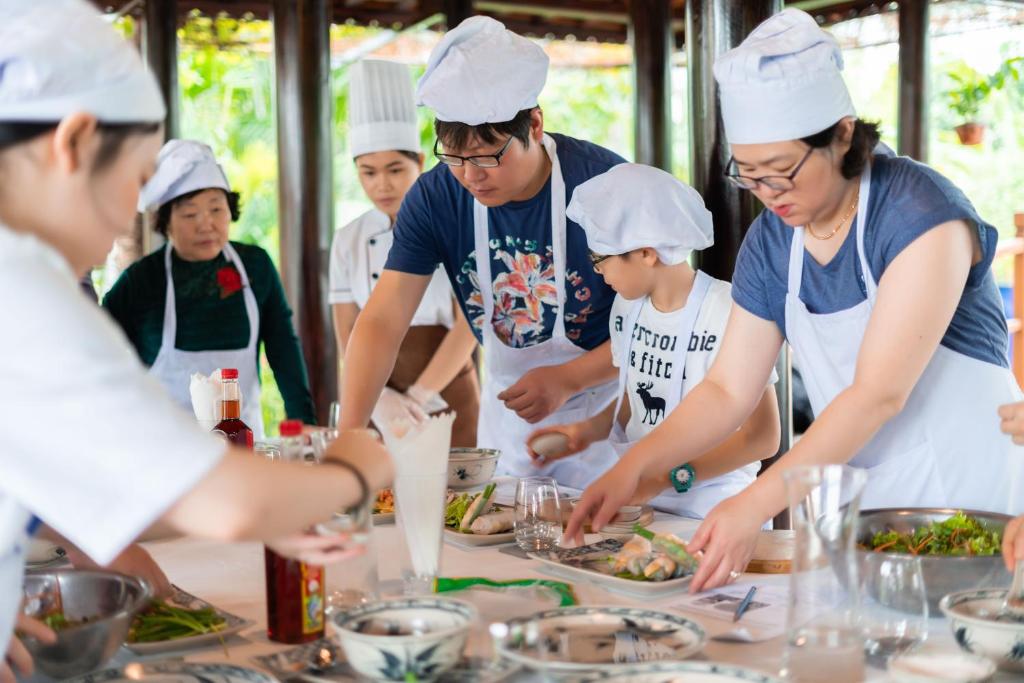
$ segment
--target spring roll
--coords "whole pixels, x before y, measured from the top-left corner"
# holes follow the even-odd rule
[[[492,506],[491,497],[496,485],[491,483],[471,502],[460,524],[460,531],[465,532],[469,532],[473,522],[479,516],[488,512]]]
[[[485,535],[500,533],[514,529],[515,513],[513,509],[504,509],[502,510],[488,513],[480,516],[472,522],[470,529],[472,533]]]

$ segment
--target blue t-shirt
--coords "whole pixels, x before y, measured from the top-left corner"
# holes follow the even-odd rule
[[[552,256],[551,190],[550,177],[540,192],[529,200],[508,203],[489,210],[488,217],[494,300],[493,328],[497,337],[510,347],[528,347],[550,339],[557,314],[557,294]],[[439,262],[444,266],[464,313],[478,339],[482,341],[483,307],[476,267],[472,195],[459,184],[446,165],[440,164],[419,178],[402,202],[394,230],[394,239],[385,268],[419,275],[431,275]],[[585,232],[577,223],[567,219],[566,292],[565,316],[567,337],[583,349],[593,349],[608,339],[608,316],[615,293],[594,270],[589,259]],[[576,186],[625,160],[598,145],[553,133],[568,201]]]
[[[950,181],[931,168],[906,157],[874,157],[867,220],[863,241],[874,280],[878,283],[889,264],[913,241],[933,227],[954,220],[963,220],[977,227],[982,254],[980,262],[971,268],[959,305],[941,342],[943,346],[970,357],[1003,367],[1009,367],[1007,356],[1008,335],[1001,298],[990,269],[998,239],[996,228],[981,219],[968,199]],[[785,336],[785,308],[790,248],[793,230],[776,215],[765,210],[755,221],[742,242],[733,278],[733,299],[742,308],[763,319],[774,321]],[[867,299],[857,251],[855,231],[849,230],[840,250],[828,264],[822,266],[805,250],[800,298],[812,313],[831,313],[847,309]]]

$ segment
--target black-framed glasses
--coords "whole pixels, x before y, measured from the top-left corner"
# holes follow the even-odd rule
[[[789,175],[769,175],[756,178],[745,176],[732,172],[737,164],[732,156],[727,164],[725,176],[735,185],[746,190],[756,190],[759,185],[763,185],[771,191],[786,191],[791,190],[795,187],[794,179],[815,148],[811,147]]]
[[[596,268],[599,264],[608,259],[613,255],[604,255],[591,251],[589,253],[589,258],[593,267]]]
[[[442,153],[438,151],[439,140],[435,140],[433,151],[434,155],[440,162],[450,166],[462,167],[466,161],[478,167],[485,168],[493,168],[499,166],[501,158],[507,151],[515,136],[510,136],[499,150],[493,154],[484,155],[462,156],[452,154]]]

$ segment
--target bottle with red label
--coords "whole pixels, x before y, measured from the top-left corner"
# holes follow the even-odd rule
[[[252,450],[254,445],[254,436],[252,430],[241,420],[241,396],[238,381],[238,369],[226,368],[221,370],[222,393],[221,404],[221,420],[213,430],[224,435],[231,443]]]
[[[325,589],[323,567],[310,565],[280,556],[269,548],[265,548],[265,572],[267,599],[267,634],[269,639],[278,642],[292,644],[306,643],[324,637]],[[298,421],[284,421],[280,426],[282,441],[282,460],[302,462],[302,424]]]

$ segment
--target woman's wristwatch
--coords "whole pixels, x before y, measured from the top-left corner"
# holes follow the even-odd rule
[[[691,464],[686,463],[672,469],[669,474],[670,482],[677,493],[686,493],[691,489],[696,479],[695,471]]]

